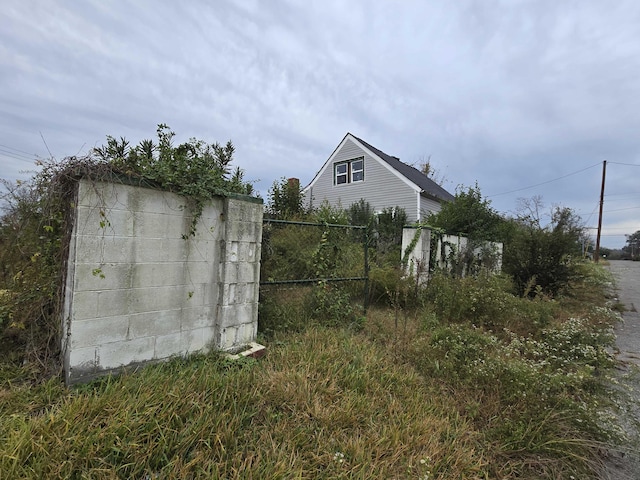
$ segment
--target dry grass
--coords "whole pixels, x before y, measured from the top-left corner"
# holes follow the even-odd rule
[[[268,339],[268,355],[265,359],[231,362],[213,354],[148,367],[139,373],[112,378],[68,391],[55,379],[37,385],[29,375],[16,382],[23,367],[3,367],[0,388],[0,477],[5,478],[257,478],[366,478],[397,479],[590,478],[599,470],[599,453],[606,430],[592,418],[607,392],[601,388],[602,370],[594,374],[591,349],[585,349],[585,358],[546,367],[530,352],[544,344],[510,344],[508,335],[497,336],[468,322],[444,322],[432,304],[414,310],[371,308],[362,331],[291,322],[297,332],[274,331]],[[589,308],[574,295],[570,301],[539,299],[544,315],[553,314],[546,326],[555,334],[542,334],[541,327],[517,326],[534,318],[536,303],[505,303],[511,311],[527,313],[521,318],[482,320],[493,325],[505,323],[520,332],[538,332],[531,341],[583,342],[596,337],[562,327],[574,315],[588,315],[584,329],[611,321],[606,309],[594,311],[593,304],[602,305],[607,299],[589,289]],[[291,304],[279,313],[299,315],[299,308]]]
[[[0,470],[11,478],[272,478],[417,478],[431,472],[433,478],[479,478],[487,461],[475,447],[477,435],[466,420],[444,402],[414,370],[407,366],[395,364],[387,353],[365,337],[336,329],[312,328],[302,333],[282,336],[274,341],[266,360],[230,363],[213,355],[151,367],[139,374],[106,380],[68,393],[54,389],[56,396],[45,401],[19,399],[22,390],[18,389],[1,399],[5,403],[21,404],[21,412],[2,417],[0,432],[6,440],[0,447]]]

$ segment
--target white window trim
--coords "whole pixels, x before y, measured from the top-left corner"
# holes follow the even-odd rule
[[[364,182],[365,172],[365,165],[364,156],[362,156],[343,161],[335,162],[333,168],[333,180],[334,186],[339,186],[348,185],[354,183],[360,183]],[[347,171],[338,175],[338,166],[345,165],[347,166]],[[362,162],[362,168],[354,171],[352,165],[356,162]],[[362,173],[362,180],[354,180],[354,173]],[[342,177],[346,175],[346,182],[338,183],[338,176]]]

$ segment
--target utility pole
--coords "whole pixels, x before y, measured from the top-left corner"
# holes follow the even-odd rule
[[[602,183],[600,197],[599,212],[599,216],[597,234],[596,244],[594,254],[594,260],[597,264],[599,260],[599,256],[601,233],[603,212],[604,193],[605,189],[606,167],[607,162],[605,159],[603,162]]]

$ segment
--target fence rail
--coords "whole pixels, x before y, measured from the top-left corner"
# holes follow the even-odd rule
[[[346,224],[319,223],[299,221],[284,220],[264,218],[262,224],[297,225],[307,227],[313,227],[352,230],[362,230],[362,239],[361,241],[364,253],[363,268],[364,273],[362,276],[344,277],[321,277],[311,278],[261,281],[259,286],[282,285],[286,285],[328,283],[334,283],[354,281],[364,281],[363,302],[363,309],[366,314],[368,306],[368,294],[369,286],[368,231],[367,226]]]

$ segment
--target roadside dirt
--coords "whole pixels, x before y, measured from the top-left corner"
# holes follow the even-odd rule
[[[627,412],[620,416],[620,421],[631,441],[627,447],[610,451],[603,476],[603,480],[640,480],[640,432],[638,428],[640,421],[640,268],[640,262],[622,261],[610,261],[609,268],[616,280],[616,293],[618,297],[618,301],[624,305],[623,320],[615,328],[616,338],[617,376],[622,390],[629,393],[629,404]]]

